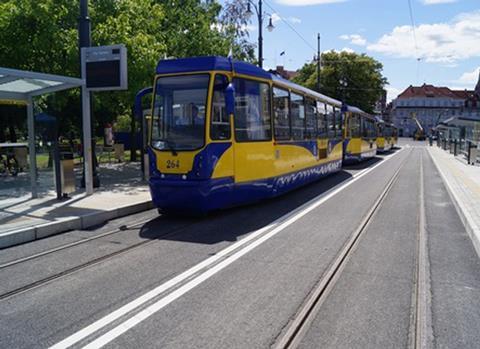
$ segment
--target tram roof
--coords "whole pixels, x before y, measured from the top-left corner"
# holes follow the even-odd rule
[[[252,64],[234,59],[218,56],[202,56],[198,57],[194,57],[160,60],[157,65],[156,74],[182,73],[217,70],[218,71],[232,71],[232,68],[236,73],[271,80],[284,86],[309,95],[339,108],[342,106],[342,102],[328,96],[319,93],[285,79],[277,75],[266,71]],[[359,108],[352,106],[348,106],[348,111],[361,114],[366,116],[370,116]]]
[[[214,56],[203,56],[201,57],[195,57],[161,60],[158,64],[156,70],[157,74],[180,73],[217,70],[220,71],[229,71],[233,70],[238,73],[266,79],[271,79],[271,74],[260,68],[249,63],[224,57]]]

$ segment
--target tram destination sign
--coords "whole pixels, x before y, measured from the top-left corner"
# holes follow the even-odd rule
[[[82,64],[82,75],[86,80],[86,86],[89,91],[100,91],[123,90],[128,89],[127,66],[127,48],[123,45],[112,45],[110,46],[103,46],[82,48],[81,52]]]

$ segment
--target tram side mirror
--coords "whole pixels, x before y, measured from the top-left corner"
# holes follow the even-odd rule
[[[225,92],[225,97],[226,109],[227,115],[230,115],[234,113],[235,105],[235,89],[232,83],[231,83],[226,87]]]

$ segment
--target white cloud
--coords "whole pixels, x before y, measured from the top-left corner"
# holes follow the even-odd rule
[[[438,4],[453,3],[457,1],[458,0],[423,0],[422,2],[426,5],[433,5]]]
[[[340,52],[354,53],[355,51],[352,49],[348,47],[345,47],[341,49]]]
[[[397,97],[403,90],[401,90],[397,88],[389,86],[385,88],[387,91],[387,102],[389,102]]]
[[[345,2],[349,0],[276,0],[276,2],[282,5],[289,6],[302,6],[319,5],[337,3]]]
[[[292,23],[293,24],[298,24],[302,22],[303,21],[299,18],[295,17],[287,17],[289,18],[281,17],[278,13],[274,13],[271,15],[272,21],[274,25],[283,20],[285,20]]]
[[[345,35],[341,35],[339,38],[343,40],[348,40],[352,44],[360,46],[365,46],[367,43],[366,39],[362,37],[362,36],[358,34],[353,34],[349,35],[343,34]]]
[[[480,45],[478,45],[480,38],[480,11],[457,15],[452,21],[445,23],[423,24],[416,27],[416,35],[418,52],[416,52],[413,36],[412,28],[410,25],[398,26],[393,29],[391,33],[383,35],[378,41],[367,46],[368,50],[402,58],[418,58],[427,62],[450,63],[474,57],[480,57]]]
[[[283,19],[276,13],[273,13],[271,16],[273,24],[275,24]]]
[[[461,75],[459,79],[458,79],[453,82],[457,83],[474,86],[477,82],[479,77],[480,68],[477,68],[470,72],[466,72]]]

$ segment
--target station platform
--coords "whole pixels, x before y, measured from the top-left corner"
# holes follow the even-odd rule
[[[55,192],[52,188],[41,190],[41,198],[32,199],[31,194],[27,191],[4,182],[4,187],[0,187],[0,249],[31,241],[74,229],[84,229],[102,224],[109,220],[153,208],[147,182],[141,181],[137,173],[132,175],[133,170],[125,167],[129,164],[120,164],[118,165],[107,165],[112,168],[101,168],[101,186],[92,196],[87,196],[81,191],[74,193],[67,199],[57,200]],[[77,182],[80,182],[81,174],[77,173]]]
[[[480,167],[469,165],[461,159],[447,152],[436,146],[429,146],[428,150],[442,178],[456,208],[459,215],[462,220],[471,239],[478,255],[480,256]]]

